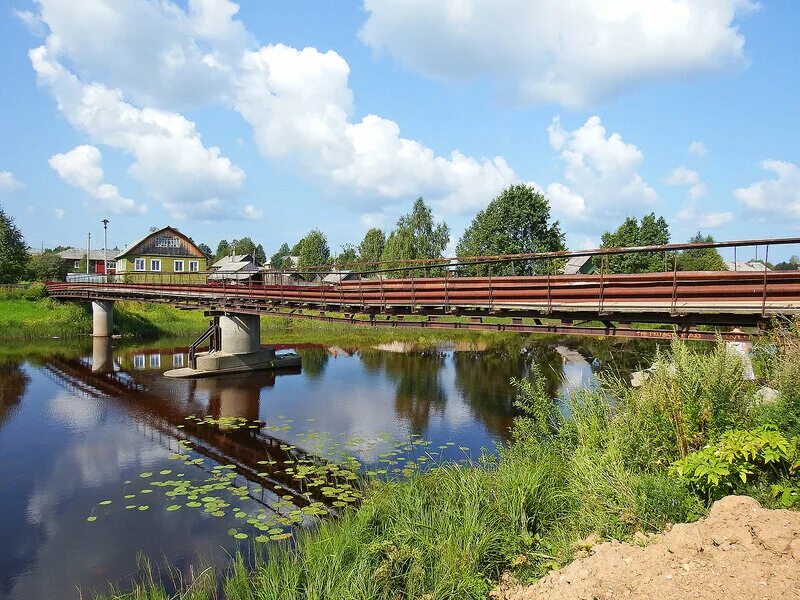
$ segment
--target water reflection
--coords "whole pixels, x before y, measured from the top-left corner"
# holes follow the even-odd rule
[[[168,499],[155,492],[148,496],[149,511],[127,510],[118,504],[124,480],[138,484],[141,471],[182,470],[187,478],[203,479],[214,465],[233,465],[238,484],[248,489],[243,505],[273,511],[275,502],[285,496],[294,507],[328,499],[283,470],[264,467],[265,459],[280,465],[297,459],[317,460],[316,440],[324,436],[345,446],[356,438],[367,441],[387,433],[402,438],[418,433],[437,446],[451,441],[478,451],[506,439],[514,412],[510,377],[526,377],[534,361],[547,379],[547,388],[555,398],[572,386],[586,385],[594,378],[590,359],[601,355],[601,369],[636,367],[646,349],[626,347],[587,349],[587,345],[546,342],[496,351],[448,345],[422,351],[404,345],[378,348],[302,347],[303,371],[270,371],[197,380],[166,379],[163,371],[186,363],[186,347],[172,344],[114,348],[106,338],[95,338],[90,353],[43,353],[45,359],[0,362],[0,527],[4,534],[4,550],[0,555],[0,599],[77,597],[76,585],[86,591],[135,574],[137,553],[166,558],[181,567],[196,564],[199,556],[222,565],[238,543],[227,533],[232,521],[187,509],[167,514]],[[366,464],[377,464],[381,446],[354,442],[350,452]],[[115,501],[96,523],[86,524],[87,512],[105,497]],[[192,455],[203,459],[202,464],[183,464],[170,458],[191,441]],[[258,427],[230,427],[232,418],[264,423]],[[210,424],[186,418],[210,416]]]

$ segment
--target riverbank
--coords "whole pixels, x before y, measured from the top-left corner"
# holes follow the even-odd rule
[[[607,379],[603,389],[577,391],[563,413],[546,393],[541,375],[517,382],[517,406],[527,414],[514,422],[512,441],[495,456],[485,456],[468,464],[444,464],[406,479],[386,481],[367,474],[360,484],[363,500],[358,508],[346,509],[341,516],[297,531],[291,545],[270,544],[268,558],[248,567],[240,556],[223,578],[224,598],[485,598],[503,577],[530,584],[587,550],[587,539],[629,540],[704,516],[712,501],[730,493],[751,495],[766,507],[791,506],[798,500],[798,476],[793,466],[800,458],[800,388],[797,376],[800,347],[794,332],[777,341],[781,350],[765,367],[766,382],[781,393],[778,401],[764,406],[756,401],[756,384],[743,378],[741,359],[721,345],[700,350],[678,342],[655,363],[652,377],[636,390],[624,382]],[[114,598],[160,599],[164,591],[152,580]],[[214,594],[216,576],[207,571],[196,581],[181,580],[199,597]]]

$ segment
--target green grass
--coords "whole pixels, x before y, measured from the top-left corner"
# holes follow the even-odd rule
[[[77,336],[91,331],[91,317],[86,307],[78,304],[61,304],[45,298],[37,300],[11,299],[0,299],[0,338],[7,339],[21,339],[50,338],[56,336]]]

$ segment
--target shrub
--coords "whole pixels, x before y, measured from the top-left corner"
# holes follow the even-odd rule
[[[800,439],[788,439],[773,426],[766,425],[755,429],[728,431],[721,436],[718,442],[690,454],[674,463],[670,470],[690,487],[704,495],[709,501],[740,489],[754,480],[777,480],[796,476],[800,466]]]

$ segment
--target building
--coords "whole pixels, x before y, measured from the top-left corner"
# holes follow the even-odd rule
[[[725,266],[728,271],[735,271],[752,272],[756,271],[760,272],[767,271],[772,271],[765,264],[759,261],[752,260],[748,261],[725,261]]]
[[[87,254],[85,249],[69,248],[57,253],[67,264],[69,272],[78,273],[85,273],[85,266],[81,270],[81,263]],[[89,274],[105,274],[105,253],[103,249],[91,250],[89,254]],[[108,249],[108,267],[110,275],[115,272],[115,263],[114,256],[117,250]]]
[[[346,281],[354,280],[359,279],[358,274],[353,272],[349,270],[339,270],[325,274],[322,280],[324,283],[337,284]]]
[[[168,226],[152,232],[131,244],[115,256],[117,274],[132,281],[163,281],[166,273],[177,282],[196,281],[205,281],[204,273],[208,267],[208,258],[189,237],[172,227]],[[198,274],[192,277],[192,273]]]
[[[570,258],[561,270],[562,274],[568,275],[589,274],[593,274],[598,273],[594,263],[593,256],[589,255],[590,256],[574,256]]]
[[[208,269],[212,272],[208,277],[208,281],[226,281],[231,282],[246,283],[250,281],[261,281],[261,270],[255,262],[252,255],[248,254],[242,255],[232,255],[224,257],[212,264]]]

